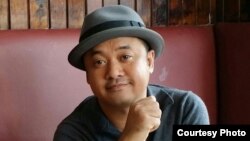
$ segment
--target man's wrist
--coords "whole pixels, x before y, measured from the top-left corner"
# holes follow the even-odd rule
[[[119,141],[145,141],[147,138],[149,134],[149,131],[127,131],[125,130],[122,134],[120,138],[119,137]]]

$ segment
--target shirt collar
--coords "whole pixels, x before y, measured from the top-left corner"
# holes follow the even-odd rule
[[[168,105],[173,104],[174,104],[174,101],[169,91],[167,91],[164,87],[156,85],[154,85],[150,84],[147,88],[147,96],[155,96],[157,101],[158,101],[160,105],[160,109],[163,111]]]

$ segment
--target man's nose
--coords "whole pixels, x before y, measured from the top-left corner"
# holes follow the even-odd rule
[[[119,61],[110,61],[108,64],[106,75],[107,78],[110,79],[115,79],[120,77],[124,75],[124,69],[122,65]]]

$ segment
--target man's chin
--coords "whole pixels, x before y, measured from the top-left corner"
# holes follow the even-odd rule
[[[110,101],[115,105],[121,107],[130,107],[131,104],[133,104],[133,99],[129,99],[119,98],[121,99]]]
[[[113,101],[109,101],[113,103],[113,107],[114,106],[122,108],[129,108],[132,104],[141,99],[143,98],[135,97],[119,97],[116,99],[111,100]]]

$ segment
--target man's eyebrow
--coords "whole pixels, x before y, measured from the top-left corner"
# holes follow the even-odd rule
[[[91,50],[90,52],[91,56],[93,56],[97,54],[102,54],[102,51],[98,50]]]
[[[122,45],[124,46],[120,46],[115,49],[115,51],[122,50],[128,50],[129,49],[130,51],[131,47],[128,45]],[[103,51],[96,49],[94,49],[90,51],[91,56],[93,56],[97,54],[103,54]]]
[[[124,46],[120,46],[114,50],[117,50],[115,51],[120,50],[126,49],[130,49],[132,48],[128,45],[122,45]]]

